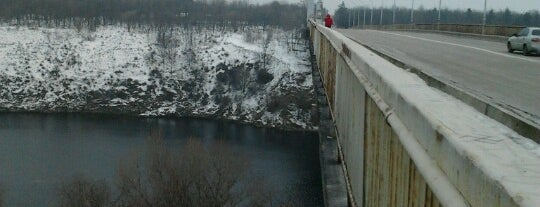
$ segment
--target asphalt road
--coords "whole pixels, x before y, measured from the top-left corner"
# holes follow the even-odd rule
[[[467,37],[461,37],[448,35],[427,33],[362,30],[338,30],[344,35],[376,50],[397,59],[438,79],[482,98],[512,111],[531,121],[540,124],[540,56],[524,56],[518,52],[512,54],[507,52],[505,43],[480,40]]]

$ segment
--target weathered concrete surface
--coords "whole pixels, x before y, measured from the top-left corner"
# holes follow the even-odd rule
[[[430,87],[420,78],[399,68],[339,33],[316,24],[316,29],[311,29],[312,36],[322,73],[329,73],[328,62],[335,62],[336,69],[334,90],[349,90],[348,85],[354,85],[347,74],[340,70],[350,70],[365,89],[366,101],[363,105],[364,109],[354,112],[350,111],[354,104],[345,103],[359,102],[358,93],[348,94],[341,91],[335,91],[334,105],[330,108],[336,121],[339,144],[352,141],[354,146],[342,146],[349,177],[359,162],[351,162],[348,156],[356,156],[355,151],[363,153],[363,184],[351,183],[355,195],[362,191],[363,198],[353,198],[358,206],[403,205],[395,201],[398,195],[408,188],[406,199],[408,204],[434,206],[441,204],[448,206],[536,206],[540,201],[540,179],[537,175],[540,170],[540,150],[538,145],[519,135],[507,127],[484,115],[455,98]],[[358,126],[362,118],[365,122],[363,136],[347,132]],[[403,145],[404,151],[412,160],[409,166],[405,165],[406,161],[399,162],[394,159],[406,157],[398,153]],[[405,189],[393,186],[401,178],[412,182],[404,183]],[[320,52],[327,50],[330,45],[338,56],[332,60],[332,52]],[[327,39],[330,44],[318,39]],[[354,186],[363,186],[362,190]],[[365,145],[357,145],[361,141]],[[344,113],[338,111],[349,111]]]
[[[343,117],[335,119],[336,124],[340,130],[339,135],[341,148],[344,155],[344,159],[345,163],[355,163],[346,165],[348,172],[348,177],[350,182],[352,193],[357,200],[362,200],[363,196],[362,191],[358,190],[363,188],[363,184],[364,175],[363,171],[364,167],[364,155],[361,147],[357,146],[364,146],[364,130],[365,122],[364,120],[366,96],[365,91],[361,83],[357,80],[352,72],[348,69],[342,57],[337,57],[338,62],[335,76],[337,80],[348,79],[345,81],[337,81],[335,89],[336,94],[335,99],[335,117]],[[351,100],[349,101],[342,101],[344,100]]]
[[[313,84],[317,95],[316,112],[319,124],[319,140],[320,146],[319,150],[321,166],[321,171],[323,187],[323,193],[325,206],[332,207],[344,207],[348,205],[348,198],[346,177],[342,168],[342,163],[340,163],[338,159],[339,157],[338,144],[336,139],[335,128],[328,105],[328,102],[323,85],[319,69],[316,63],[316,61],[314,54],[311,61],[312,65],[312,74]],[[313,47],[310,47],[311,52],[313,55]]]

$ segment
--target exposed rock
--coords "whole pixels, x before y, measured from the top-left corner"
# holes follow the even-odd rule
[[[168,51],[156,45],[152,35],[141,32],[128,33],[125,29],[117,27],[106,27],[97,29],[94,41],[86,40],[74,30],[38,28],[34,30],[23,28],[0,27],[0,53],[6,55],[0,58],[0,111],[75,112],[108,113],[153,116],[188,116],[235,120],[259,125],[292,129],[314,129],[312,106],[314,99],[308,59],[309,55],[304,45],[296,46],[304,49],[297,51],[288,50],[287,45],[280,41],[288,36],[286,32],[276,31],[267,52],[267,62],[265,68],[260,68],[261,62],[262,42],[247,43],[243,41],[242,34],[228,31],[202,31],[210,34],[204,35],[194,35],[194,49],[188,47],[185,30],[175,31],[180,46],[172,49],[177,53]],[[48,35],[53,36],[58,35],[58,38],[44,38]]]

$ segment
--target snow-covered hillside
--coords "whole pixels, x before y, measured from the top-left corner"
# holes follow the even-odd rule
[[[313,129],[312,116],[313,93],[308,54],[305,44],[292,44],[291,32],[258,28],[251,28],[239,32],[198,28],[190,32],[182,28],[160,33],[153,30],[140,29],[135,31],[116,26],[101,27],[94,32],[54,28],[35,28],[3,26],[0,31],[0,111],[83,112],[93,112],[134,114],[148,116],[186,116],[205,117],[244,121],[261,125],[295,129]]]

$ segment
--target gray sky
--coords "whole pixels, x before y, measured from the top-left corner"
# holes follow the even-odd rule
[[[488,4],[488,10],[493,9],[498,10],[508,8],[515,11],[522,12],[535,9],[540,11],[540,0],[487,0]],[[354,7],[362,5],[371,5],[371,1],[373,6],[381,8],[381,1],[384,1],[385,7],[391,7],[393,4],[393,0],[328,0],[323,0],[324,5],[332,14],[339,4],[344,1],[347,7]],[[442,0],[442,8],[458,9],[457,8],[463,9],[470,8],[474,10],[483,10],[484,4],[484,0]],[[415,9],[422,5],[426,8],[431,8],[438,7],[439,0],[415,0]],[[396,5],[399,7],[411,7],[412,0],[396,0]],[[295,1],[297,0],[290,0]]]

